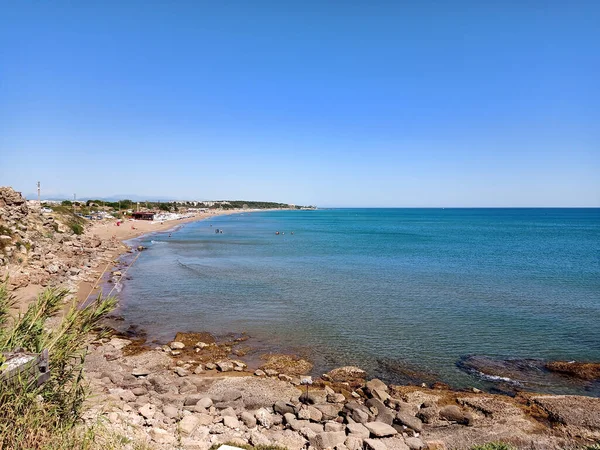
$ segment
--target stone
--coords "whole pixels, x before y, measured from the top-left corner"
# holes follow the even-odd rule
[[[363,425],[369,430],[371,434],[377,437],[383,437],[396,435],[399,432],[390,425],[380,422],[370,422]]]
[[[410,450],[410,449],[405,442],[403,438],[399,434],[397,436],[379,439],[385,445],[388,450]]]
[[[237,417],[237,413],[236,412],[233,408],[230,407],[226,408],[219,412],[222,417],[228,416],[233,417]]]
[[[380,380],[378,379],[372,379],[366,383],[366,387],[369,392],[371,392],[375,390],[380,390],[387,393],[388,391],[388,386]]]
[[[202,397],[196,402],[196,406],[199,406],[206,409],[211,408],[209,407],[213,406],[213,401],[211,398],[207,397]]]
[[[363,448],[363,439],[354,435],[349,435],[346,439],[344,443],[344,444],[348,449],[349,450],[362,450]]]
[[[266,375],[265,371],[261,370],[262,369],[257,369],[254,373],[255,376],[262,377],[266,376]]]
[[[347,425],[347,429],[350,435],[354,435],[360,438],[367,438],[370,436],[370,432],[368,428],[367,428],[363,425],[359,423],[352,423]]]
[[[269,411],[264,408],[261,408],[255,412],[255,417],[258,423],[266,428],[270,428],[274,423],[275,421],[273,415]]]
[[[296,414],[296,410],[294,406],[288,403],[281,401],[279,401],[274,404],[273,408],[275,412],[285,416],[286,413],[290,413],[294,415]]]
[[[233,417],[228,415],[223,418],[223,424],[228,427],[234,429],[236,429],[240,427],[240,423],[237,418],[238,417],[233,416]]]
[[[323,415],[322,420],[335,420],[338,416],[342,409],[342,405],[335,404],[319,404],[313,406],[320,411]]]
[[[213,363],[209,362],[210,363],[205,364],[205,368],[208,370],[213,370],[217,368],[217,365]]]
[[[133,388],[131,392],[137,397],[138,396],[142,396],[147,394],[148,392],[146,388],[142,387],[135,387],[137,388]]]
[[[271,441],[265,436],[261,433],[255,430],[250,433],[250,437],[249,440],[252,445],[257,446],[267,446],[271,445]]]
[[[167,431],[156,427],[151,427],[148,433],[153,441],[159,444],[174,444],[176,440],[175,436]]]
[[[411,450],[419,450],[423,449],[425,445],[421,439],[417,437],[408,437],[404,439],[404,440],[406,444],[409,448]]]
[[[224,372],[228,372],[233,371],[234,367],[233,363],[229,361],[222,361],[217,363],[217,367],[219,371]]]
[[[341,403],[345,402],[345,398],[343,394],[339,393],[333,393],[327,395],[327,402],[332,403]]]
[[[346,382],[351,381],[358,379],[365,379],[367,375],[365,371],[357,367],[353,366],[345,366],[338,368],[334,369],[326,374],[332,381],[342,382]]]
[[[361,424],[365,424],[369,421],[370,417],[368,413],[361,409],[354,409],[351,414],[351,418],[356,422]]]
[[[401,411],[396,414],[396,420],[401,424],[413,430],[418,432],[422,432],[422,422],[417,418]]]
[[[200,424],[200,420],[198,416],[189,414],[185,416],[179,423],[178,427],[182,435],[186,435],[187,436],[191,435],[194,431]],[[212,423],[212,418],[211,421]]]
[[[149,419],[153,418],[156,412],[156,407],[153,405],[148,403],[143,406],[139,409],[139,412],[144,418]]]
[[[169,347],[173,350],[181,350],[185,348],[185,344],[181,342],[174,341],[169,344]]]
[[[385,391],[380,389],[374,389],[370,391],[373,398],[379,399],[380,401],[384,402],[390,399],[390,395]]]
[[[447,450],[447,448],[444,442],[439,440],[435,440],[431,441],[427,441],[424,448],[427,450]]]
[[[364,441],[365,449],[368,450],[387,450],[387,448],[385,444],[379,440],[375,439],[365,439]]]
[[[329,421],[325,423],[324,427],[324,431],[327,432],[333,432],[344,431],[347,427],[342,423],[337,422],[333,421]]]
[[[327,397],[328,393],[324,390],[310,390],[308,393],[305,391],[301,394],[300,399],[303,403],[314,404],[323,404],[327,402]]]
[[[533,401],[547,412],[551,421],[569,426],[579,427],[597,431],[600,431],[600,398],[570,395],[549,395],[547,396],[539,396],[533,397]]]
[[[253,428],[257,426],[257,421],[253,414],[247,411],[243,411],[240,416],[240,418],[245,425],[249,428]]]
[[[310,420],[317,422],[321,421],[323,416],[322,412],[313,406],[309,406],[303,405],[300,409],[297,414],[299,419]]]
[[[111,338],[108,345],[112,345],[116,350],[120,350],[124,348],[125,346],[130,345],[132,341],[126,339],[116,338]]]
[[[193,373],[196,374],[200,374],[204,372],[204,369],[202,365],[200,364],[194,369]]]
[[[264,372],[265,372],[267,376],[276,376],[280,373],[276,370],[272,369],[265,369]]]
[[[163,414],[168,418],[177,418],[179,414],[177,407],[167,405],[163,407]]]
[[[346,438],[346,434],[343,432],[325,432],[317,434],[309,441],[311,446],[318,450],[323,450],[334,447],[345,442]]]
[[[430,424],[434,422],[434,421],[438,416],[438,410],[439,409],[434,406],[429,407],[421,408],[417,414],[417,417],[425,423]]]
[[[439,411],[440,418],[448,421],[453,422],[460,424],[467,425],[473,425],[473,417],[471,413],[464,411],[456,405],[450,405],[446,406]]]
[[[182,377],[186,377],[190,375],[190,372],[182,367],[176,367],[174,370],[174,371],[178,376]]]

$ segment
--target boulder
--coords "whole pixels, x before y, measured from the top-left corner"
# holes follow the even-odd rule
[[[463,410],[455,405],[450,405],[440,409],[439,414],[440,418],[448,421],[453,422],[460,424],[467,425],[473,425],[473,418],[472,414],[468,412]]]
[[[418,432],[422,432],[423,426],[422,428],[422,423],[419,419],[415,417],[401,411],[397,413],[396,418],[397,422],[413,430]]]
[[[210,408],[213,404],[213,402],[211,398],[207,397],[203,397],[196,401],[196,406],[199,406],[205,409],[206,409]]]
[[[365,371],[357,367],[353,366],[346,366],[344,367],[336,368],[326,374],[332,381],[341,382],[345,382],[352,381],[358,379],[365,379],[367,375]]]
[[[282,416],[286,414],[286,413],[290,413],[293,415],[297,414],[296,413],[296,409],[292,404],[281,401],[279,401],[274,404],[273,408],[275,412],[281,414]]]
[[[425,445],[421,439],[417,437],[406,437],[404,440],[406,444],[409,448],[411,450],[419,450],[424,449]]]
[[[310,420],[314,422],[319,422],[322,420],[323,414],[322,412],[313,406],[303,405],[299,410],[297,414],[299,419]]]
[[[335,420],[338,416],[342,409],[342,405],[333,404],[329,404],[318,404],[313,406],[322,413],[322,420]]]
[[[238,417],[233,416],[233,417],[228,415],[223,418],[223,424],[227,427],[234,429],[236,429],[240,427],[240,423],[237,418]]]
[[[228,361],[220,361],[222,362],[218,362],[217,365],[218,370],[222,372],[226,372],[233,371],[234,367],[234,365],[232,362]]]
[[[179,410],[176,407],[167,405],[163,407],[163,414],[168,418],[177,418],[179,414]]]
[[[185,344],[181,342],[174,341],[170,343],[169,346],[172,350],[181,350],[185,348]]]
[[[375,439],[365,439],[364,441],[364,445],[366,450],[387,450],[387,448],[385,444],[379,440]]]
[[[262,426],[266,428],[270,428],[274,423],[275,422],[275,418],[273,416],[268,410],[264,408],[261,408],[255,412],[255,417],[258,423]]]
[[[344,443],[348,450],[362,450],[363,448],[363,439],[355,435],[350,434],[346,439]]]
[[[370,432],[368,428],[363,425],[359,423],[351,423],[347,425],[347,429],[349,433],[349,435],[354,435],[362,439],[367,438],[370,436]]]
[[[329,421],[325,423],[324,427],[324,431],[327,432],[334,432],[345,431],[346,427],[347,426],[342,423],[341,423],[334,421]]]
[[[141,407],[139,410],[140,415],[147,419],[152,419],[154,416],[156,412],[156,407],[153,405],[148,403]]]
[[[323,450],[336,447],[336,446],[344,443],[346,439],[346,434],[342,431],[340,432],[325,432],[316,434],[313,438],[309,440],[311,446],[318,450]]]
[[[370,433],[376,437],[383,437],[396,435],[399,432],[390,425],[380,422],[369,422],[364,425],[370,432]]]
[[[243,411],[240,416],[240,418],[245,425],[249,428],[253,428],[257,426],[257,421],[253,414],[247,411]]]
[[[182,435],[188,436],[192,434],[196,428],[200,425],[200,418],[196,415],[190,415],[185,416],[179,423],[178,427]],[[211,420],[212,423],[212,417]]]

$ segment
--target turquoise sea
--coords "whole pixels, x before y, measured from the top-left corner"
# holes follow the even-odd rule
[[[129,271],[121,293],[121,316],[146,330],[150,338],[163,342],[172,339],[176,331],[208,331],[220,335],[247,332],[252,338],[246,343],[262,351],[292,351],[312,358],[316,375],[339,365],[358,365],[389,382],[443,381],[457,387],[475,386],[509,391],[511,387],[550,392],[600,395],[599,383],[581,383],[547,373],[542,366],[545,360],[600,361],[600,209],[332,209],[328,210],[255,212],[218,217],[186,225],[171,233],[158,233],[140,238],[147,248]]]

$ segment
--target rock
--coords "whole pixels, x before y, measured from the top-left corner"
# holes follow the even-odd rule
[[[177,418],[179,414],[178,408],[171,406],[168,405],[163,407],[163,413],[166,417],[171,418]]]
[[[222,372],[228,372],[233,371],[234,367],[233,363],[229,361],[222,361],[217,363],[217,368]]]
[[[308,394],[305,390],[301,395],[300,400],[301,402],[311,404],[323,404],[327,402],[327,398],[328,394],[325,390],[309,390]]]
[[[318,404],[313,406],[320,411],[323,415],[322,420],[335,420],[339,414],[342,409],[342,405],[326,404]]]
[[[200,374],[204,372],[204,368],[203,368],[202,364],[200,364],[194,369],[193,373],[196,374]]]
[[[266,374],[263,370],[259,369],[257,369],[254,373],[255,376],[262,377],[266,376]]]
[[[550,371],[559,373],[563,375],[590,381],[596,380],[600,380],[600,363],[587,363],[568,361],[555,361],[547,363],[545,367]]]
[[[149,369],[141,367],[137,367],[132,370],[131,374],[136,377],[146,376],[150,374],[151,373]]]
[[[365,424],[366,423],[370,420],[370,416],[368,413],[361,409],[354,409],[351,414],[351,418],[356,422],[361,424]]]
[[[431,441],[427,441],[424,448],[427,450],[447,450],[447,448],[444,442],[439,440],[435,440]]]
[[[228,427],[234,429],[236,429],[240,427],[240,423],[237,418],[238,417],[233,416],[233,417],[228,415],[223,418],[223,424]]]
[[[255,412],[255,417],[258,423],[266,428],[270,428],[274,423],[275,420],[273,416],[269,411],[264,408],[261,408]]]
[[[537,396],[532,398],[533,402],[545,410],[548,414],[551,421],[570,426],[585,428],[596,431],[600,431],[600,398],[570,395],[553,395],[551,396]]]
[[[278,377],[281,380],[287,382],[292,382],[293,378],[288,375],[284,374],[279,374]]]
[[[401,411],[396,414],[396,420],[401,424],[413,430],[418,432],[422,432],[422,423],[419,419]]]
[[[213,416],[210,415],[205,413],[201,413],[196,415],[198,419],[198,425],[201,426],[205,426],[213,424],[214,420]]]
[[[323,414],[322,412],[313,406],[309,406],[303,405],[298,412],[298,419],[311,420],[315,422],[319,422],[322,420]]]
[[[237,413],[236,412],[233,408],[229,407],[224,409],[220,412],[220,415],[223,417],[229,416],[232,417],[237,417]]]
[[[411,450],[421,450],[425,445],[422,440],[417,437],[408,437],[404,439],[404,440],[406,444],[409,448]]]
[[[182,377],[186,377],[190,375],[190,372],[182,367],[176,367],[174,370],[174,371],[178,376]]]
[[[116,338],[112,338],[108,343],[108,344],[113,346],[116,350],[120,350],[124,348],[126,346],[131,344],[131,341],[126,339]]]
[[[417,417],[425,423],[430,424],[438,417],[438,408],[434,406],[429,407],[421,408],[417,414]]]
[[[344,443],[344,444],[348,449],[349,450],[362,450],[363,448],[363,439],[357,436],[353,435],[349,435],[346,439]]]
[[[324,431],[327,432],[334,432],[345,431],[346,427],[344,424],[337,422],[333,421],[329,421],[325,423],[324,427]]]
[[[213,402],[211,398],[207,397],[201,397],[196,403],[196,405],[206,409],[211,408],[209,407],[213,406]]]
[[[142,387],[137,387],[133,389],[131,391],[136,397],[146,395],[148,392],[146,388]]]
[[[153,441],[159,444],[174,444],[176,440],[175,436],[171,433],[170,433],[165,430],[155,427],[151,427],[148,433]]]
[[[222,403],[234,402],[235,401],[242,398],[243,394],[240,390],[234,389],[228,389],[217,395],[213,396],[213,400]]]
[[[364,441],[365,449],[368,450],[387,450],[387,449],[386,445],[382,442],[376,439],[365,439]]]
[[[326,374],[331,380],[339,382],[345,382],[352,381],[358,379],[365,379],[367,375],[365,371],[357,367],[353,366],[347,366],[343,367],[337,368],[331,371]]]
[[[377,437],[381,437],[392,436],[398,433],[396,429],[395,429],[390,425],[380,422],[370,422],[363,425],[370,431],[370,433]]]
[[[386,392],[380,389],[374,389],[370,391],[370,392],[373,397],[373,398],[378,399],[383,402],[385,402],[390,399],[390,395]]]
[[[139,409],[139,412],[144,418],[149,419],[153,418],[156,412],[156,407],[153,405],[148,403],[143,406]]]
[[[179,429],[182,434],[188,436],[192,434],[196,428],[200,425],[200,420],[198,416],[194,415],[186,415],[179,423]],[[212,423],[212,418],[211,421]]]
[[[441,409],[439,413],[440,418],[451,422],[455,422],[459,424],[468,425],[473,425],[473,416],[468,412],[461,410],[458,406],[454,405],[450,405]]]
[[[351,423],[347,425],[347,429],[350,435],[354,435],[360,438],[367,438],[370,436],[370,432],[368,428],[363,425],[359,423]]]
[[[181,342],[175,341],[174,341],[170,343],[169,346],[172,350],[181,350],[185,348],[185,344]]]
[[[208,370],[213,370],[217,368],[217,365],[213,363],[208,362],[210,363],[205,364],[205,368]]]
[[[265,436],[261,433],[255,430],[250,433],[250,437],[249,440],[252,445],[257,446],[267,446],[271,445],[271,441]]]
[[[272,377],[272,376],[276,376],[280,373],[276,370],[272,369],[266,369],[263,371],[267,374],[265,375]]]
[[[318,450],[323,450],[337,446],[344,443],[346,439],[346,434],[343,432],[325,432],[316,434],[309,442],[311,446]]]
[[[372,379],[366,383],[366,387],[369,392],[371,392],[375,390],[379,390],[387,393],[388,391],[388,386],[380,380],[378,379]]]
[[[268,374],[267,369],[275,370],[279,373],[285,373],[289,375],[302,375],[308,373],[312,369],[313,365],[309,362],[303,359],[290,355],[272,354],[268,356],[266,363],[259,367]]]
[[[294,406],[288,403],[281,401],[279,401],[274,404],[273,408],[275,412],[281,414],[282,416],[286,414],[286,413],[290,413],[294,415],[296,414],[296,410]]]
[[[307,443],[305,439],[299,434],[290,430],[270,430],[266,432],[266,434],[272,443],[277,446],[282,447],[288,450],[300,450],[304,449]]]
[[[339,393],[335,393],[331,394],[328,394],[327,397],[327,402],[332,403],[343,403],[345,402],[345,398],[343,394]]]
[[[408,446],[400,435],[397,436],[379,439],[385,445],[388,450],[410,450]]]
[[[240,416],[240,418],[245,425],[249,428],[253,428],[257,426],[257,421],[255,417],[251,413],[247,411],[243,411]]]

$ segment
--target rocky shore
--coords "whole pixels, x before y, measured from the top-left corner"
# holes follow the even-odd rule
[[[600,440],[600,399],[580,396],[558,396],[521,393],[513,397],[485,393],[477,390],[455,391],[440,383],[429,383],[428,387],[387,385],[379,380],[368,380],[365,371],[355,367],[339,368],[315,378],[308,377],[313,366],[306,360],[285,355],[270,355],[257,370],[251,370],[239,358],[244,356],[246,335],[219,342],[208,333],[179,333],[169,345],[148,349],[143,341],[115,335],[108,338],[90,337],[85,370],[91,391],[87,421],[90,425],[102,423],[110,433],[123,437],[123,448],[134,448],[140,442],[157,449],[207,449],[218,443],[275,445],[290,449],[384,450],[389,449],[467,449],[474,445],[495,441],[505,441],[519,448],[550,449],[577,448]],[[115,239],[113,229],[89,230],[80,235],[73,232],[64,218],[57,214],[43,214],[10,188],[0,188],[0,277],[8,276],[12,288],[33,295],[43,286],[65,286],[85,298],[105,269],[112,273],[118,255],[130,250],[120,241],[141,231],[130,229]],[[589,381],[598,379],[598,364],[557,362],[547,364],[547,370]],[[489,362],[471,358],[466,363],[480,372],[488,370]]]
[[[308,449],[373,450],[461,449],[494,441],[509,442],[516,447],[529,449],[574,448],[600,440],[600,398],[522,394],[513,398],[476,391],[454,391],[444,387],[389,386],[377,379],[367,381],[367,374],[358,367],[341,367],[315,379],[302,374],[310,370],[310,364],[302,359],[280,356],[269,357],[261,368],[251,372],[242,361],[230,359],[232,342],[218,343],[204,332],[203,340],[189,345],[199,334],[178,334],[180,340],[151,350],[141,350],[130,340],[114,337],[90,342],[86,370],[95,396],[91,399],[88,417],[91,424],[104,416],[112,431],[136,442],[144,442],[161,449],[176,448],[206,450],[215,444],[277,445],[292,450]]]

